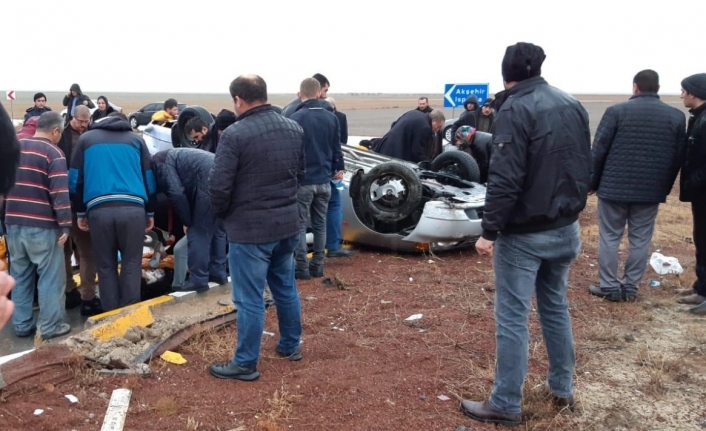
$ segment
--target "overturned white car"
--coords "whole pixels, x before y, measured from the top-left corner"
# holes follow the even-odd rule
[[[342,198],[343,216],[342,239],[349,243],[398,251],[438,251],[471,246],[482,233],[481,224],[486,188],[478,183],[480,174],[476,161],[467,153],[460,151],[445,151],[430,163],[415,164],[381,155],[352,145],[343,145],[343,149],[346,171],[343,182]],[[151,124],[143,128],[143,137],[152,154],[176,146],[189,146],[187,135],[181,129],[189,118],[198,115],[210,125],[214,120],[213,116],[201,107],[187,107],[180,115],[180,119],[165,127]],[[357,145],[363,137],[349,137],[349,143]]]

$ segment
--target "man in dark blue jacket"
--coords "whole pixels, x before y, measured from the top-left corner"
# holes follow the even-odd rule
[[[303,143],[303,130],[297,123],[275,112],[267,100],[266,82],[260,76],[250,75],[237,77],[230,85],[230,93],[233,98],[237,120],[221,136],[209,182],[209,188],[213,210],[217,217],[223,218],[230,244],[229,261],[233,290],[233,300],[237,307],[237,343],[235,355],[230,362],[210,365],[210,373],[219,378],[251,381],[260,377],[257,368],[265,321],[265,303],[263,295],[266,281],[270,287],[277,311],[280,338],[276,348],[277,353],[291,361],[301,360],[300,342],[302,329],[301,320],[301,306],[294,276],[293,252],[299,240],[299,215],[297,203],[297,186],[304,176],[305,165]]]
[[[51,111],[51,108],[46,106],[47,100],[46,95],[41,92],[34,94],[34,106],[27,109],[24,119],[25,123],[30,118],[34,116],[39,116],[45,112]]]
[[[120,113],[112,113],[107,117],[92,124],[87,132],[80,137],[72,157],[69,175],[69,187],[78,220],[78,227],[84,231],[90,231],[99,279],[99,289],[101,302],[104,312],[139,302],[142,270],[142,251],[145,232],[151,230],[154,225],[154,209],[156,185],[151,166],[150,154],[143,139],[134,133],[125,115]],[[121,255],[121,270],[118,276],[118,251]]]
[[[323,107],[323,103],[328,103],[318,99],[321,89],[320,83],[314,78],[307,78],[302,81],[298,95],[302,103],[290,118],[300,124],[304,131],[304,144],[306,159],[306,175],[304,181],[299,185],[298,196],[300,219],[300,243],[295,254],[296,262],[296,278],[301,279],[308,279],[312,276],[323,277],[323,268],[326,240],[326,216],[331,193],[331,178],[338,180],[343,179],[344,167],[340,141],[340,128],[335,115]],[[308,262],[306,238],[307,221],[309,218],[314,237],[314,249],[312,261]]]
[[[207,290],[209,280],[220,285],[227,283],[226,262],[226,252],[227,242],[222,220],[216,218],[211,207],[210,196],[208,192],[208,177],[214,163],[214,154],[200,149],[178,148],[158,152],[152,158],[152,168],[156,178],[157,189],[166,195],[171,202],[177,214],[187,229],[189,280],[177,290],[184,291],[200,291]]]
[[[664,203],[672,188],[680,168],[684,150],[686,121],[685,116],[681,111],[661,101],[658,95],[659,85],[659,76],[654,70],[644,70],[637,73],[633,80],[633,95],[630,100],[608,107],[597,130],[592,148],[593,168],[591,188],[598,196],[599,252],[599,285],[589,287],[591,294],[616,302],[623,300],[634,301],[645,270],[659,204]],[[630,246],[622,278],[618,276],[619,247],[625,230],[627,223]]]

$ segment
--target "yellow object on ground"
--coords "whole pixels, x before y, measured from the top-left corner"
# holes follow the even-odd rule
[[[182,365],[186,363],[187,363],[187,361],[181,354],[174,352],[170,351],[166,351],[159,357],[162,359],[167,362],[178,365]]]
[[[113,321],[97,327],[91,330],[91,333],[95,339],[105,342],[109,341],[112,337],[123,337],[129,328],[137,326],[146,327],[155,322],[149,306],[141,306],[119,318]]]
[[[106,312],[90,317],[88,320],[89,325],[98,323],[100,320],[117,315],[127,310],[135,309],[143,307],[149,307],[162,304],[176,299],[172,296],[168,295],[164,295],[155,298],[132,305],[117,309]]]

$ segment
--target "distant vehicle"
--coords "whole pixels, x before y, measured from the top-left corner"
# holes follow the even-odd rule
[[[93,105],[94,103],[95,108],[89,109],[91,116],[98,108],[98,102],[96,99],[92,99]],[[114,110],[118,112],[122,112],[122,107],[119,106],[111,102],[109,102],[109,104]],[[64,117],[65,119],[67,112],[67,108],[64,108],[60,113],[63,119]]]
[[[140,109],[134,112],[128,113],[128,119],[132,128],[135,129],[140,126],[149,124],[154,113],[163,110],[164,102],[154,102],[148,104],[144,106]],[[178,104],[179,112],[182,112],[188,105],[186,104]]]

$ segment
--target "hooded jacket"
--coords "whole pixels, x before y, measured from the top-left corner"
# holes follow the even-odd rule
[[[70,87],[70,92],[66,95],[65,95],[62,102],[63,106],[67,107],[66,122],[67,124],[73,117],[72,112],[72,108],[74,103],[74,99],[76,99],[75,106],[85,103],[89,109],[94,109],[95,105],[87,95],[83,94],[79,85],[78,84],[74,84]],[[71,91],[77,91],[77,96],[72,96]]]
[[[474,95],[470,95],[464,102],[464,111],[454,123],[451,130],[451,135],[453,140],[455,140],[456,132],[461,126],[465,126],[476,127],[476,119],[478,108],[478,98]],[[469,110],[467,106],[471,103],[475,103],[474,108]]]
[[[111,203],[120,205],[133,204],[145,206],[148,217],[153,217],[156,191],[156,183],[151,167],[151,158],[147,147],[141,136],[135,134],[127,121],[119,117],[108,117],[88,126],[89,130],[80,137],[72,157],[69,173],[69,188],[78,218],[85,217],[85,213],[97,206]]]
[[[113,112],[115,112],[115,109],[109,104],[108,99],[103,96],[100,96],[99,99],[102,98],[105,100],[106,106],[106,110],[102,112],[100,109],[96,109],[91,116],[91,122],[94,122],[106,117]]]

